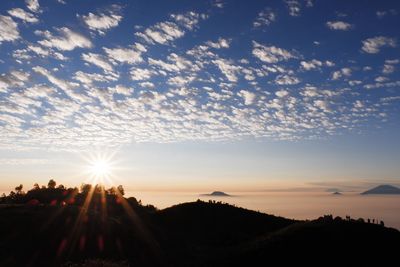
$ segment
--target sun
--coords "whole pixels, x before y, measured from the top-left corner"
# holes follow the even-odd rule
[[[99,178],[103,177],[103,178],[111,175],[111,171],[112,167],[111,166],[111,162],[105,160],[99,159],[92,162],[89,167],[89,170],[92,175]]]
[[[113,161],[114,153],[91,153],[84,159],[87,163],[85,171],[87,178],[85,183],[96,184],[108,185],[113,184],[113,179],[115,168],[115,161]]]

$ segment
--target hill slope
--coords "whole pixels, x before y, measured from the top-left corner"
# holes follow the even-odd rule
[[[328,216],[315,221],[296,221],[248,210],[217,202],[209,202],[199,201],[177,205],[163,210],[155,210],[127,202],[129,207],[108,205],[106,216],[97,205],[86,211],[78,206],[45,206],[10,205],[0,207],[0,266],[60,266],[68,262],[80,262],[94,258],[117,262],[125,261],[132,266],[264,266],[268,263],[277,262],[284,263],[296,259],[296,263],[312,265],[320,263],[312,254],[324,256],[332,262],[349,261],[357,260],[362,264],[364,258],[355,249],[368,253],[368,260],[378,259],[393,260],[396,247],[390,244],[400,244],[400,232],[383,226],[350,220],[334,219]]]

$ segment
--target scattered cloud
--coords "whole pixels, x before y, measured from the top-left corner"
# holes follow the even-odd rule
[[[301,5],[299,1],[297,0],[285,0],[285,2],[289,11],[290,16],[300,16],[301,10]]]
[[[188,12],[184,14],[174,14],[170,15],[171,21],[167,21],[158,23],[146,29],[142,32],[136,32],[135,35],[141,38],[148,43],[151,44],[159,43],[160,44],[168,44],[175,40],[184,36],[185,34],[185,30],[194,30],[201,18],[205,18],[205,16],[194,12]]]
[[[39,20],[31,13],[27,12],[20,8],[15,8],[8,11],[8,13],[12,16],[19,19],[23,20],[24,22],[33,23],[37,23]]]
[[[17,23],[13,21],[12,17],[0,15],[0,26],[1,24],[0,31],[0,45],[2,42],[9,41],[14,41],[20,38],[20,36]]]
[[[393,38],[391,38],[383,36],[379,36],[377,37],[369,38],[365,40],[362,41],[362,50],[367,53],[374,54],[379,53],[381,48],[384,47],[396,47],[396,40]]]
[[[82,59],[87,62],[96,66],[102,69],[106,72],[111,72],[113,71],[113,67],[112,66],[107,60],[105,57],[99,54],[91,53],[83,53],[82,55]]]
[[[40,5],[38,0],[25,0],[26,4],[27,4],[27,8],[31,11],[36,13],[40,11]]]
[[[245,90],[240,90],[238,93],[239,96],[243,98],[244,102],[245,105],[249,105],[253,104],[254,100],[255,100],[256,96],[253,92]]]
[[[112,28],[117,27],[123,17],[120,15],[120,11],[121,7],[117,5],[111,5],[113,6],[109,7],[107,12],[101,12],[97,14],[91,13],[87,15],[81,15],[83,16],[78,15],[79,18],[82,18],[83,21],[90,30],[97,32],[101,35],[103,35],[109,30]]]
[[[46,38],[38,42],[40,44],[46,47],[55,48],[62,51],[70,51],[76,48],[92,48],[92,42],[86,37],[80,34],[73,31],[66,27],[63,27],[56,30],[59,34],[58,36],[54,36],[51,32],[47,31],[36,31],[35,33],[43,37]]]
[[[290,59],[294,59],[299,57],[294,53],[279,47],[271,46],[265,46],[253,41],[253,47],[252,54],[256,57],[262,61],[269,63],[276,63],[280,61],[286,61]]]
[[[346,31],[352,29],[353,27],[352,25],[346,22],[342,21],[328,21],[326,24],[329,29],[333,30],[337,30]]]
[[[266,9],[260,12],[259,12],[254,22],[253,21],[253,26],[257,28],[257,27],[268,26],[274,22],[276,21],[276,19],[277,15],[270,9]]]

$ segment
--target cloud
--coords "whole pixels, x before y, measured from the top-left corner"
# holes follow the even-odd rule
[[[382,36],[376,36],[378,37],[369,38],[365,40],[362,41],[362,50],[367,53],[374,54],[379,53],[381,48],[384,47],[396,47],[396,40],[393,38],[386,37]]]
[[[324,100],[315,100],[314,102],[314,106],[320,109],[325,112],[330,113],[331,111],[331,110],[329,106],[329,102]]]
[[[241,90],[238,92],[238,96],[242,97],[244,101],[245,106],[246,105],[250,105],[253,104],[254,101],[256,97],[256,95],[252,92],[245,90]]]
[[[384,74],[389,74],[394,72],[395,70],[395,66],[389,64],[385,64],[383,67],[382,72]]]
[[[343,68],[339,70],[332,73],[332,78],[333,80],[337,80],[342,77],[344,76],[346,77],[350,77],[352,73],[352,70],[349,68]]]
[[[282,98],[289,95],[289,92],[286,90],[282,89],[280,90],[275,92],[275,95],[279,97],[280,98]]]
[[[28,79],[30,75],[28,73],[20,71],[14,70],[5,75],[5,73],[0,76],[0,92],[7,92],[8,88],[18,87],[22,87]]]
[[[153,74],[154,73],[150,70],[146,69],[135,68],[132,68],[130,72],[131,78],[132,80],[137,81],[142,80],[146,80],[150,79]]]
[[[14,41],[20,38],[20,36],[17,23],[13,21],[12,17],[0,15],[0,26],[1,24],[0,31],[0,44],[5,41]]]
[[[350,24],[346,22],[340,21],[328,21],[326,24],[329,29],[334,30],[339,30],[346,31],[352,29],[353,26]]]
[[[103,75],[95,73],[86,73],[81,71],[77,71],[73,77],[76,80],[84,84],[85,85],[90,86],[95,82],[108,82],[113,81],[116,79],[112,77],[114,76],[107,75]]]
[[[8,13],[12,16],[16,18],[18,18],[24,21],[24,22],[33,23],[37,23],[39,20],[32,14],[23,10],[24,9],[19,8],[15,8],[8,11]]]
[[[271,23],[276,21],[276,14],[270,9],[266,9],[258,13],[257,17],[253,23],[253,27],[269,26]]]
[[[323,66],[331,67],[335,65],[332,61],[327,61],[323,62],[319,60],[314,59],[310,61],[302,61],[300,62],[302,69],[307,70],[307,71],[315,69],[319,69]]]
[[[57,29],[59,36],[55,36],[48,31],[36,31],[35,33],[42,36],[46,38],[38,42],[40,44],[46,47],[55,48],[59,50],[66,51],[70,51],[76,48],[92,48],[92,42],[88,38],[65,27]]]
[[[299,1],[297,0],[285,0],[285,2],[289,11],[290,16],[300,16],[301,9],[301,5]]]
[[[82,59],[87,62],[92,64],[103,69],[106,72],[111,72],[113,71],[113,67],[112,66],[107,60],[104,56],[98,54],[92,53],[85,53],[83,54],[82,55]]]
[[[239,80],[238,79],[237,75],[241,68],[238,66],[234,65],[231,61],[223,59],[216,59],[218,60],[213,60],[213,62],[220,70],[226,77],[230,82],[236,82]]]
[[[159,43],[160,44],[168,44],[176,39],[183,37],[185,34],[185,30],[192,30],[196,27],[199,22],[199,18],[206,18],[198,13],[192,12],[188,12],[184,14],[173,14],[169,17],[173,20],[158,23],[146,29],[142,32],[136,32],[135,35],[141,38],[148,43],[151,44]]]
[[[300,81],[297,77],[286,75],[278,75],[275,80],[275,83],[279,85],[294,85],[300,83]]]
[[[140,47],[140,49],[134,46],[130,48],[103,48],[103,49],[109,58],[109,59],[115,63],[117,62],[122,63],[126,63],[131,64],[143,62],[142,53],[146,51],[146,50],[143,46],[138,44]]]
[[[27,5],[27,7],[30,11],[35,12],[35,13],[40,11],[40,5],[38,0],[25,0],[25,1]]]
[[[113,87],[108,87],[108,88],[111,92],[127,96],[129,96],[134,92],[133,88],[125,87],[127,86],[121,85],[120,84]]]
[[[46,164],[50,163],[50,160],[46,159],[41,159],[17,158],[3,158],[1,159],[0,160],[0,165],[10,165],[14,166],[25,165],[39,165]]]
[[[259,59],[264,62],[271,63],[276,63],[280,61],[286,61],[290,59],[293,59],[298,58],[295,54],[284,49],[273,46],[265,46],[253,41],[253,47],[252,54]]]
[[[230,40],[222,38],[217,38],[219,39],[215,42],[210,41],[206,42],[207,45],[213,48],[218,49],[225,48],[229,48],[230,44]]]
[[[77,16],[82,18],[82,19],[86,25],[90,30],[95,31],[102,35],[104,35],[106,31],[112,28],[117,27],[119,23],[122,19],[123,17],[119,14],[119,10],[121,9],[118,5],[114,5],[110,7],[108,12],[96,14],[92,13],[90,13],[87,15]]]

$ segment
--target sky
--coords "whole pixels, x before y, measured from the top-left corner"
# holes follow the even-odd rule
[[[369,185],[373,183],[400,183],[400,112],[400,30],[400,3],[396,1],[316,1],[309,0],[243,1],[122,1],[23,0],[0,2],[0,192],[8,191],[21,182],[28,188],[36,182],[45,184],[51,177],[68,186],[78,185],[88,178],[87,167],[94,158],[105,158],[112,163],[111,181],[133,190],[199,190],[226,189],[266,190],[272,187]]]

